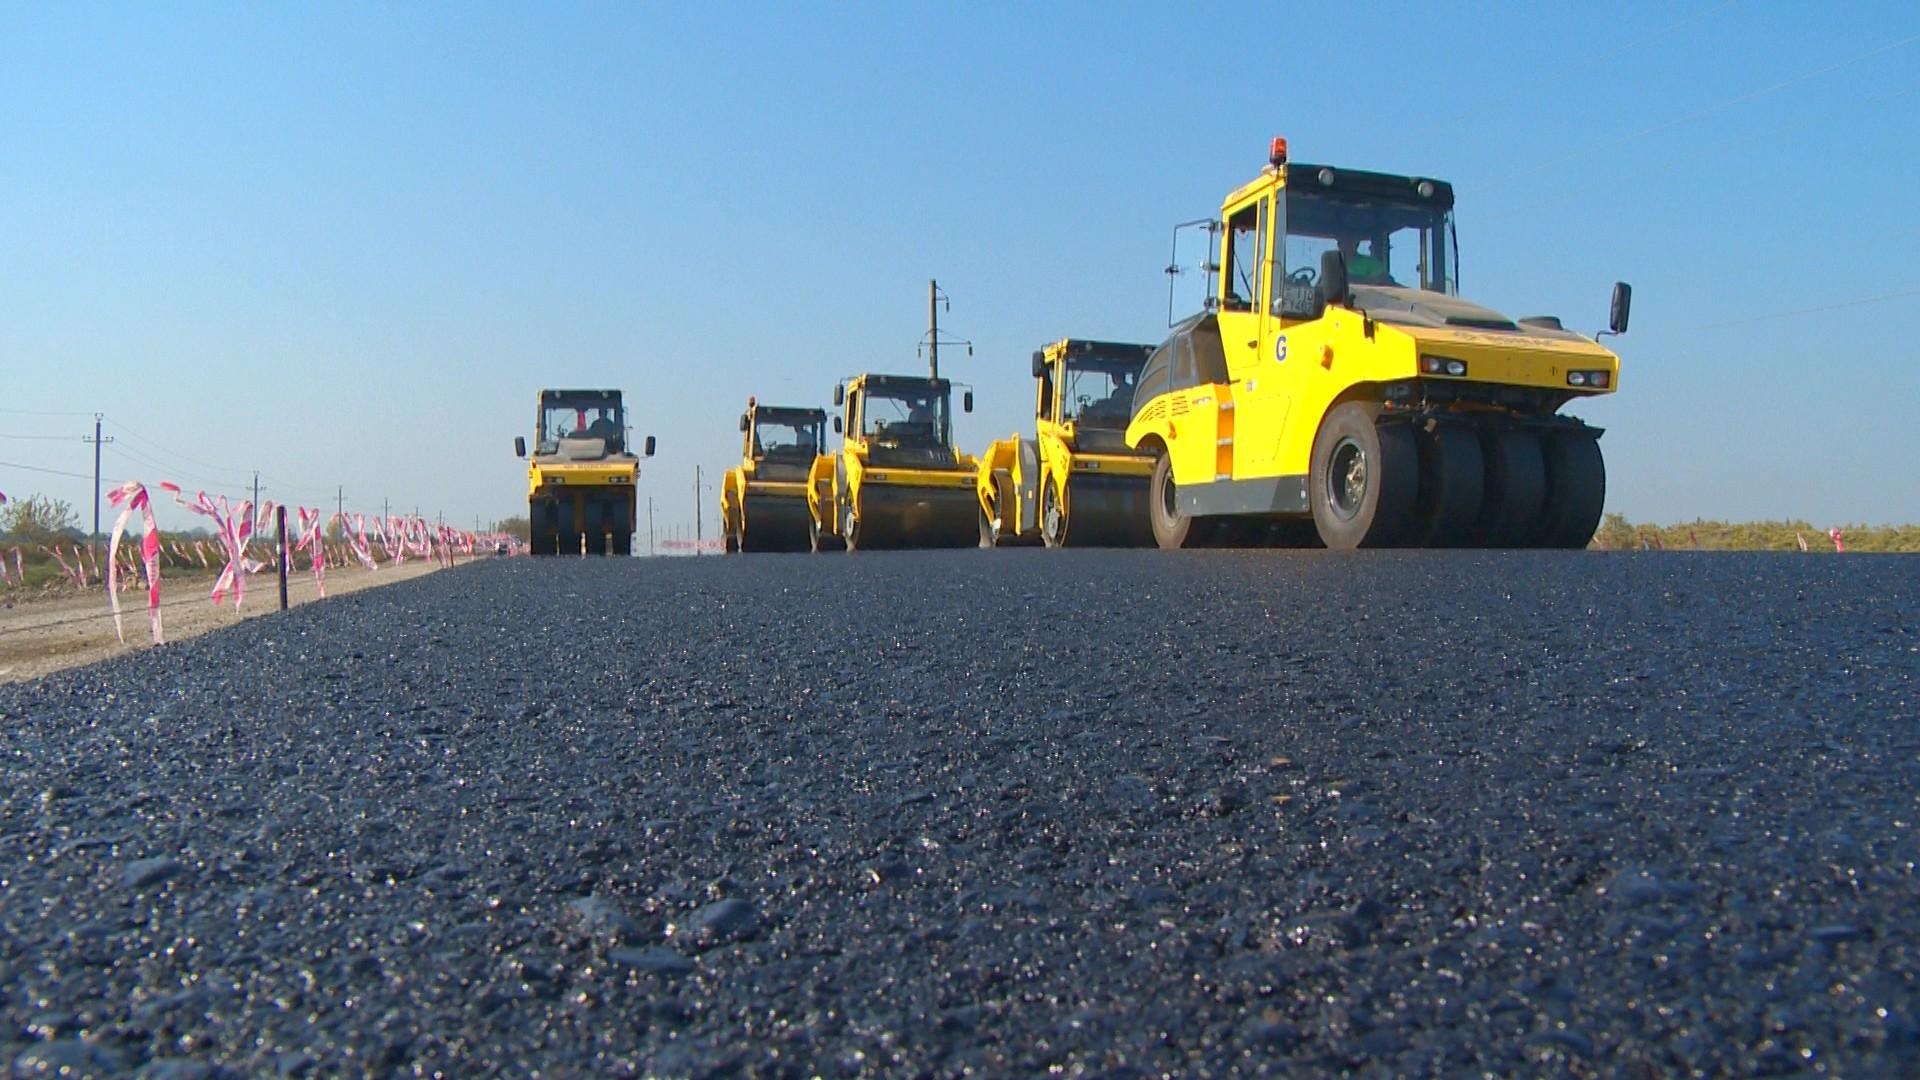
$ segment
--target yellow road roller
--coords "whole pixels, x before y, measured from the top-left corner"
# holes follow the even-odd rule
[[[1586,547],[1601,519],[1606,487],[1599,429],[1559,412],[1568,403],[1616,392],[1621,371],[1617,354],[1551,316],[1512,318],[1459,296],[1453,188],[1441,179],[1291,162],[1277,138],[1261,175],[1226,196],[1219,217],[1194,224],[1209,232],[1210,288],[1203,312],[1176,324],[1142,371],[1125,442],[1153,458],[1147,519],[1158,546],[1317,542],[1329,547]],[[1632,290],[1615,284],[1607,335],[1626,331]]]
[[[725,474],[720,495],[725,552],[797,552],[811,549],[811,527],[806,488],[811,467],[824,446],[825,410],[817,408],[760,405],[751,396],[738,422],[743,439],[743,461]]]
[[[539,391],[533,455],[529,463],[529,498],[530,548],[532,555],[630,555],[636,521],[635,488],[639,473],[639,458],[629,450],[626,418],[620,390],[548,390]],[[525,437],[515,436],[516,457],[528,458]],[[654,436],[644,439],[644,456],[651,457],[656,449]]]
[[[847,549],[974,547],[978,543],[975,459],[954,447],[950,405],[951,383],[943,378],[862,373],[836,385],[834,430],[844,435],[839,452],[815,458],[808,483],[812,551]],[[972,411],[972,392],[963,393],[963,410]]]
[[[1047,546],[1151,546],[1154,542],[1145,508],[1154,457],[1128,445],[1125,438],[1137,382],[1153,346],[1069,338],[1051,344],[1031,356],[1035,385],[1035,435],[1030,439],[1017,435],[991,443],[980,457],[976,481],[979,504],[978,540],[983,547],[1043,543]]]

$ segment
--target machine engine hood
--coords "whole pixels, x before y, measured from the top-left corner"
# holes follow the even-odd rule
[[[1356,284],[1351,287],[1353,306],[1379,322],[1416,329],[1421,328],[1493,332],[1566,341],[1589,342],[1587,338],[1554,325],[1558,320],[1531,320],[1520,322],[1494,310],[1456,296],[1410,288]]]

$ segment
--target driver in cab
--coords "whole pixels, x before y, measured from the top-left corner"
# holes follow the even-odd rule
[[[1378,238],[1367,238],[1368,250],[1364,253],[1359,251],[1360,240],[1353,238],[1342,238],[1339,242],[1339,248],[1347,267],[1349,281],[1356,284],[1397,286],[1396,282],[1389,276],[1387,262],[1384,256],[1385,244]]]

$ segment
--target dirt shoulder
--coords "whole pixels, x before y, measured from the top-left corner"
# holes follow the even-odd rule
[[[33,598],[0,596],[0,683],[30,681],[54,672],[99,661],[153,646],[144,590],[122,595],[122,621],[127,642],[118,641],[105,593],[95,589],[84,594]],[[162,621],[164,641],[175,642],[248,619],[278,612],[277,580],[268,574],[250,578],[245,604],[237,613],[230,601],[216,608],[209,599],[210,582],[205,579],[163,583]],[[358,567],[328,571],[325,581],[327,597],[417,578],[439,569],[431,560],[369,570]],[[320,598],[309,572],[289,578],[289,606],[303,604]]]

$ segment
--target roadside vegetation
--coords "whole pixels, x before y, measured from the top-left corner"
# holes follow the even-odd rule
[[[1845,553],[1896,552],[1920,552],[1920,525],[1872,526],[1853,524],[1820,527],[1804,520],[1747,522],[1730,522],[1702,519],[1686,523],[1667,524],[1635,523],[1619,514],[1607,514],[1597,532],[1592,547],[1610,550],[1679,550],[1836,552],[1835,529]]]

